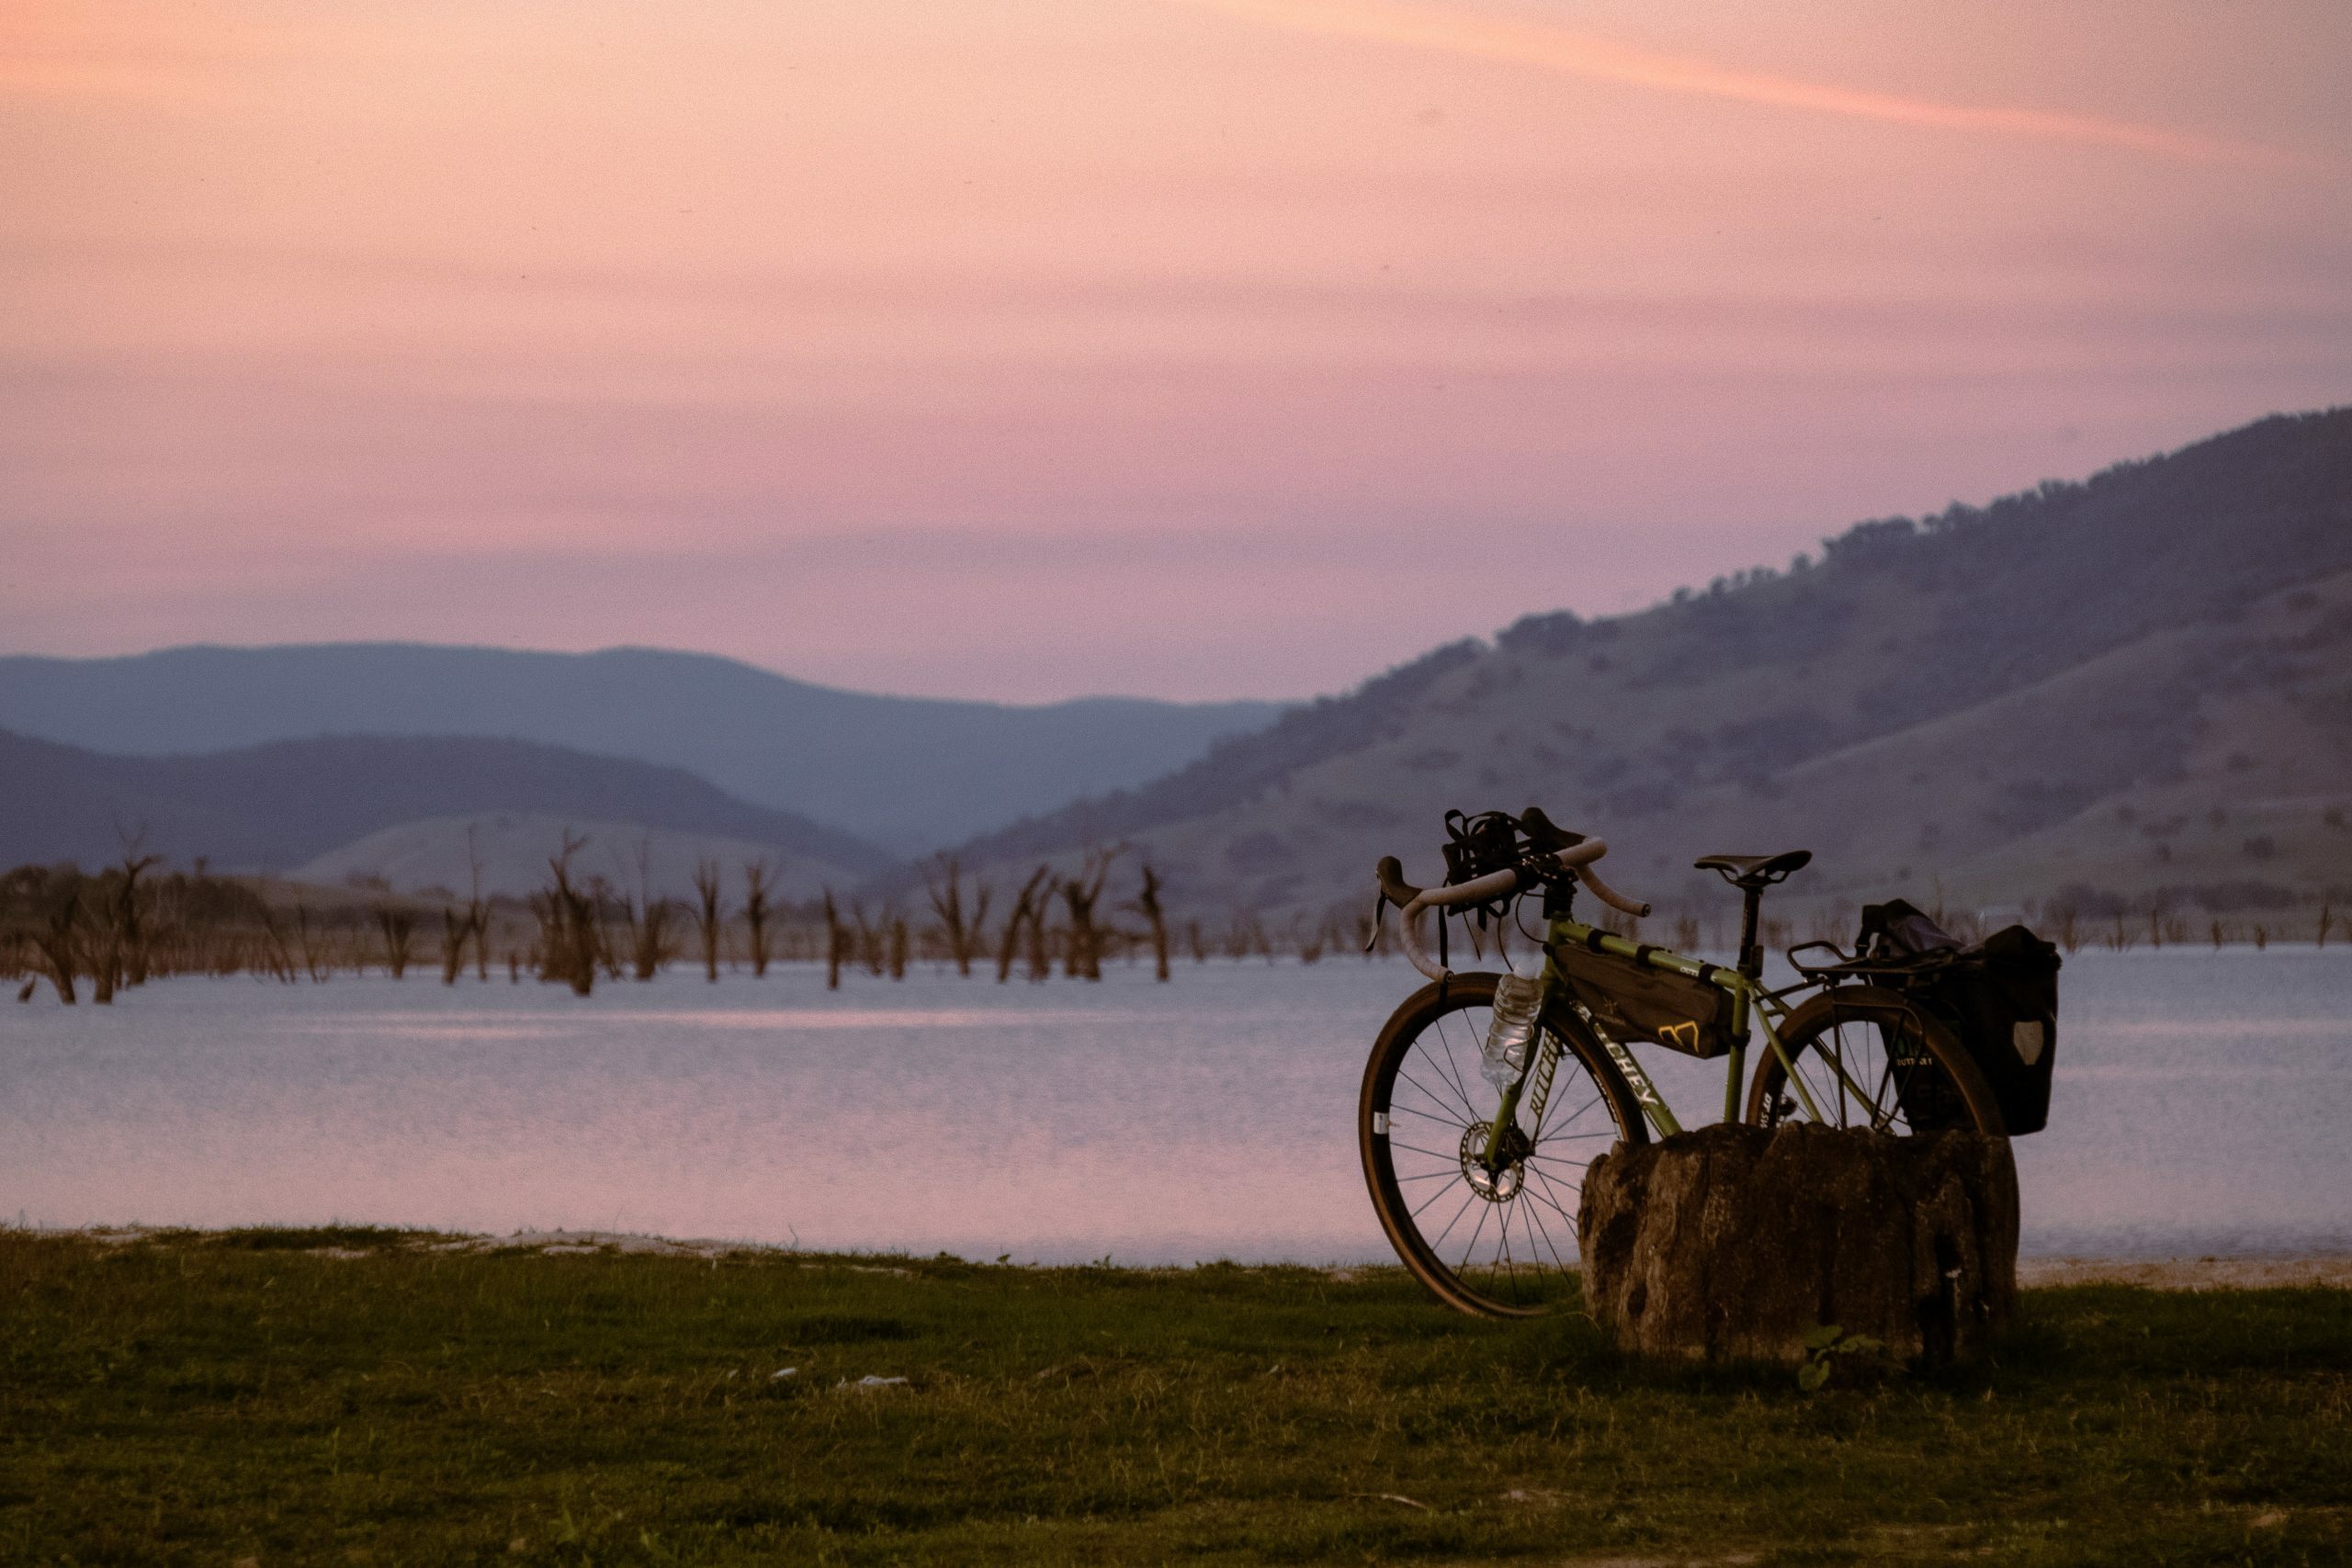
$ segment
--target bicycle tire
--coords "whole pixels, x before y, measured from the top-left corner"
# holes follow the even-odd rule
[[[1563,1045],[1542,1123],[1521,1127],[1525,1153],[1501,1176],[1487,1176],[1467,1154],[1473,1136],[1490,1123],[1500,1099],[1476,1070],[1498,976],[1471,973],[1424,987],[1405,1001],[1384,1025],[1368,1061],[1359,1099],[1359,1150],[1376,1213],[1404,1266],[1443,1303],[1473,1315],[1510,1318],[1539,1315],[1572,1298],[1567,1279],[1575,1272],[1577,1206],[1585,1166],[1616,1142],[1645,1142],[1648,1131],[1632,1090],[1596,1040],[1560,999],[1546,1008],[1541,1022]],[[1473,1204],[1482,1207],[1460,1257],[1448,1263]],[[1499,1244],[1482,1260],[1478,1247],[1490,1220]],[[1400,1116],[1413,1131],[1391,1130]]]
[[[1954,1033],[1932,1014],[1895,990],[1844,986],[1818,993],[1790,1013],[1781,1042],[1817,1103],[1835,1104],[1821,1119],[1831,1125],[1872,1127],[1902,1135],[1958,1128],[2003,1136],[2007,1128],[1991,1085]],[[1748,1090],[1745,1117],[1750,1124],[1768,1127],[1810,1118],[1799,1098],[1788,1093],[1787,1074],[1766,1043]],[[1847,1065],[1847,1074],[1870,1098],[1858,1097],[1823,1064],[1833,1053]]]

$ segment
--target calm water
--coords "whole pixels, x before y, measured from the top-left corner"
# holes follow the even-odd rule
[[[1124,967],[1098,986],[997,984],[924,973],[898,985],[859,977],[831,996],[814,973],[611,985],[585,1001],[538,985],[341,977],[321,987],[181,979],[134,992],[113,1009],[40,1004],[0,1010],[0,1214],[40,1225],[356,1222],[495,1232],[561,1226],[1042,1260],[1357,1259],[1386,1257],[1355,1165],[1351,1118],[1361,1065],[1381,1020],[1418,979],[1401,964],[1340,960],[1316,966],[1187,965],[1168,987]],[[2051,1131],[2018,1143],[2029,1250],[2155,1254],[2352,1247],[2352,950],[2080,953],[2062,976],[2061,1053]],[[1717,1069],[1652,1053],[1671,1103],[1695,1122],[1721,1107]]]

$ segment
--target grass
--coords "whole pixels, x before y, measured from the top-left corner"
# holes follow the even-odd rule
[[[1164,1562],[1694,1561],[1698,1562],[2340,1562],[2352,1542],[2352,1292],[2293,1290],[2188,1294],[2085,1287],[2032,1292],[1996,1365],[1802,1394],[1790,1370],[1657,1368],[1617,1358],[1580,1317],[1498,1326],[1445,1314],[1395,1270],[1015,1269],[937,1260],[435,1250],[429,1235],[341,1228],[158,1236],[122,1246],[68,1235],[0,1234],[0,1562]]]

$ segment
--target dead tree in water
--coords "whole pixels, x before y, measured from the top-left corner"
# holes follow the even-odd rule
[[[306,903],[298,897],[295,906],[295,946],[299,953],[303,973],[315,984],[323,983],[332,967],[332,962],[322,955],[321,944],[313,937],[311,922]]]
[[[862,901],[852,900],[851,916],[855,931],[854,956],[871,976],[879,978],[885,972],[887,964],[886,944],[887,922],[881,925],[869,921],[863,909]]]
[[[744,910],[748,952],[755,977],[764,976],[772,958],[769,925],[771,911],[771,874],[763,857],[755,857],[743,867],[746,890]]]
[[[600,943],[596,902],[572,885],[570,870],[571,859],[587,840],[564,832],[560,853],[549,860],[551,886],[532,901],[542,928],[541,978],[568,983],[577,995],[592,994]]]
[[[413,912],[388,902],[378,907],[378,921],[384,939],[388,968],[394,979],[402,978],[411,960],[415,921]],[[307,938],[307,917],[302,926]]]
[[[952,961],[956,964],[959,975],[969,976],[974,954],[983,949],[983,931],[991,893],[986,883],[977,885],[974,908],[967,917],[963,906],[960,864],[955,857],[943,854],[937,858],[940,869],[936,876],[927,868],[924,874],[930,902],[941,923]]]
[[[442,978],[445,986],[454,986],[464,967],[467,948],[474,934],[474,916],[470,911],[461,915],[456,908],[445,905],[442,913]]]
[[[655,978],[662,965],[674,954],[668,936],[668,924],[674,906],[665,897],[658,897],[644,905],[641,913],[629,920],[632,930],[632,974],[639,982],[649,982]]]
[[[826,930],[827,988],[831,991],[839,988],[842,965],[851,937],[841,920],[835,900],[829,886],[822,891],[822,910]]]
[[[1324,951],[1327,928],[1319,924],[1310,931],[1305,926],[1302,919],[1294,919],[1292,931],[1292,941],[1302,964],[1312,964],[1319,962]]]
[[[1155,961],[1155,977],[1159,983],[1170,979],[1169,938],[1164,912],[1159,897],[1160,882],[1154,869],[1147,859],[1140,865],[1141,888],[1136,897],[1123,907],[1141,915],[1147,921]]]
[[[146,983],[150,964],[141,917],[141,875],[162,861],[159,855],[138,853],[144,831],[129,836],[119,868],[119,879],[113,887],[108,923],[109,947],[103,963],[109,973],[104,983],[108,995],[104,998],[94,996],[94,1000],[107,999],[116,982],[133,987]]]
[[[467,832],[470,881],[467,918],[474,934],[478,980],[487,982],[490,977],[490,910],[482,893],[483,858],[478,849],[476,825],[469,824]]]
[[[28,866],[8,874],[9,893],[30,908],[32,918],[26,930],[26,938],[44,964],[61,1005],[76,1005],[78,997],[74,975],[80,964],[78,931],[82,915],[79,873]]]
[[[1080,876],[1064,881],[1059,887],[1069,912],[1069,926],[1064,960],[1066,976],[1097,981],[1101,980],[1102,934],[1092,917],[1111,864],[1120,852],[1116,847],[1108,851],[1088,851]]]
[[[1028,928],[1040,923],[1040,892],[1050,874],[1050,867],[1041,865],[1022,887],[1000,936],[997,974],[999,984],[1008,980],[1013,965],[1023,950],[1023,938]],[[1036,945],[1043,946],[1041,938]]]
[[[718,964],[725,913],[721,890],[720,865],[714,858],[698,861],[694,878],[697,897],[697,925],[707,979],[715,983],[718,977]]]
[[[591,912],[589,951],[593,964],[601,964],[608,979],[618,982],[625,975],[621,948],[611,939],[612,910],[619,909],[626,923],[628,898],[615,891],[609,880],[600,875],[591,877],[584,891]]]
[[[1046,925],[1046,914],[1057,885],[1049,882],[1042,893],[1028,924],[1025,945],[1026,962],[1026,976],[1033,984],[1046,981],[1051,974],[1049,936]]]
[[[266,886],[257,913],[266,940],[262,968],[283,983],[293,984],[296,979],[296,964],[286,939],[282,923],[268,903]]]
[[[635,900],[623,899],[623,917],[629,932],[633,975],[639,982],[651,982],[673,953],[667,932],[673,906],[666,897],[655,897],[651,891],[650,836],[639,848],[639,892]]]

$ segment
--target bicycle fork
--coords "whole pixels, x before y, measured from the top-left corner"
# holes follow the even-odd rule
[[[1489,1125],[1480,1161],[1490,1175],[1498,1174],[1508,1162],[1508,1138],[1522,1099],[1526,1100],[1534,1127],[1541,1128],[1565,1042],[1543,1024],[1543,1014],[1554,993],[1555,978],[1548,962],[1537,980],[1541,989],[1535,1015],[1528,1068],[1502,1092],[1498,1111]]]

